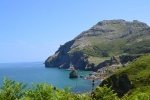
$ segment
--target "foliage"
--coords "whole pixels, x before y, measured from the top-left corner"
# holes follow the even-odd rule
[[[25,92],[26,91],[22,91],[26,88],[27,84],[23,85],[24,84],[15,81],[9,80],[6,78],[4,78],[3,85],[0,89],[0,100],[16,100],[22,98]]]
[[[4,77],[3,86],[0,87],[0,100],[91,100],[91,98],[87,93],[81,94],[75,94],[68,91],[71,89],[67,88],[63,89],[53,87],[52,85],[47,85],[46,83],[38,84],[39,83],[32,84],[32,86],[31,87],[27,86],[27,84],[24,85],[23,83],[10,80],[9,81],[6,77],[5,79]]]
[[[140,93],[138,94],[133,96],[131,99],[138,100],[149,100],[150,98],[150,96],[146,93]]]
[[[97,87],[95,91],[91,94],[93,94],[93,99],[96,100],[118,100],[117,94],[115,93],[114,92],[111,88],[110,86],[109,88],[105,85],[102,87]]]
[[[137,89],[136,90],[132,95],[127,94],[121,99],[124,100],[150,100],[150,93],[144,93],[140,92],[140,89],[139,88]]]

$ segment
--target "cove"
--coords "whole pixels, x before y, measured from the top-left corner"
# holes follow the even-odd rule
[[[56,87],[61,88],[69,87],[71,88],[71,92],[78,93],[91,92],[92,88],[92,80],[87,80],[82,78],[70,79],[69,76],[70,70],[67,70],[55,68],[45,68],[43,62],[26,62],[24,63],[1,63],[0,66],[0,86],[2,86],[4,76],[5,77],[9,79],[14,80],[15,80],[19,82],[28,83],[28,85],[31,85],[33,83],[44,83],[51,84]],[[92,73],[91,71],[78,71],[78,75],[80,76],[84,76],[88,75]],[[100,84],[100,81],[95,81],[95,83],[94,88]]]

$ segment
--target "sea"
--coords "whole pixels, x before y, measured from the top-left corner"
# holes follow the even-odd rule
[[[45,64],[44,66],[43,62],[22,62],[20,63],[0,63],[0,86],[3,86],[3,80],[5,77],[11,80],[15,80],[15,81],[24,83],[25,85],[26,83],[30,86],[34,83],[46,83],[50,85],[51,83],[54,87],[59,88],[65,88],[70,87],[70,91],[76,93],[80,93],[91,92],[93,88],[92,83],[93,85],[93,80],[88,80],[84,78],[80,78],[80,76],[89,76],[87,75],[94,73],[91,71],[78,71],[78,78],[72,79],[69,78],[69,73],[72,71],[68,70],[55,68],[45,68]],[[95,80],[94,83],[94,88],[100,84],[100,82],[99,80]]]

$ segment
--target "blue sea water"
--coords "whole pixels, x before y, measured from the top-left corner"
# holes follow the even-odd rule
[[[61,88],[70,87],[72,92],[79,93],[87,92],[91,92],[92,88],[92,80],[88,80],[81,78],[72,79],[68,78],[69,76],[70,71],[68,70],[61,69],[55,68],[45,68],[43,62],[28,62],[24,63],[1,63],[0,66],[0,86],[4,85],[3,84],[3,81],[4,77],[9,78],[7,79],[15,80],[19,82],[28,83],[28,85],[31,85],[33,83],[44,83],[44,82],[48,84],[52,84],[53,86]],[[84,76],[88,75],[93,72],[89,71],[78,71],[78,75],[81,76],[81,75]],[[100,83],[100,81],[95,81],[95,87],[99,85]]]

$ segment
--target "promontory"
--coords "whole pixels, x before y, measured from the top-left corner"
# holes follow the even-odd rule
[[[72,40],[68,42],[67,42],[63,45],[61,45],[54,55],[52,55],[46,59],[45,63],[45,67],[49,68],[51,67],[55,67],[65,69],[72,68],[82,70],[90,70],[95,71],[102,67],[114,65],[112,64],[123,64],[133,60],[141,55],[141,54],[150,53],[150,28],[146,23],[138,21],[138,20],[129,21],[121,20],[104,20],[99,22],[88,30],[84,31]]]

